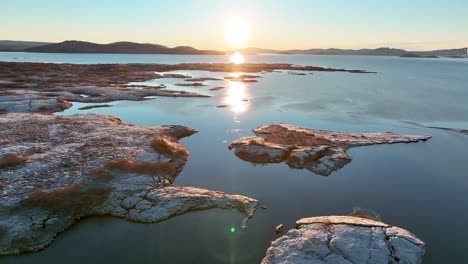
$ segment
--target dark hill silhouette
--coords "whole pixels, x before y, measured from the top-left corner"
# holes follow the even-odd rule
[[[24,51],[25,49],[34,47],[47,45],[52,43],[44,42],[24,41],[1,40],[0,40],[0,51]]]
[[[350,49],[337,49],[333,48],[327,49],[308,49],[302,50],[298,49],[290,50],[278,50],[266,49],[252,48],[248,48],[241,51],[246,54],[302,54],[325,55],[356,55],[379,56],[402,56],[406,57],[409,54],[413,55],[416,57],[434,57],[438,56],[445,57],[467,57],[467,48],[455,49],[440,50],[428,51],[408,51],[401,49],[388,48],[366,49],[360,49],[356,50]]]
[[[209,50],[200,50],[186,46],[181,46],[172,48],[156,44],[125,42],[118,42],[107,44],[102,44],[80,41],[64,41],[64,42],[29,48],[28,48],[23,51],[32,52],[57,53],[118,53],[141,54],[190,54],[211,55],[224,54],[224,52]]]
[[[126,42],[125,41],[106,44],[100,44],[96,43],[72,40],[56,43],[31,42],[23,41],[0,41],[0,51],[20,51],[31,52],[54,53],[116,53],[139,54],[172,54],[215,55],[232,54],[233,51],[200,50],[189,46],[179,46],[173,48],[157,44]],[[397,56],[414,58],[425,57],[441,57],[468,58],[467,48],[426,51],[408,51],[401,49],[383,47],[374,49],[338,49],[334,48],[324,49],[302,49],[280,50],[257,48],[249,48],[241,49],[240,52],[244,54],[302,54],[325,55],[356,55],[379,56]]]

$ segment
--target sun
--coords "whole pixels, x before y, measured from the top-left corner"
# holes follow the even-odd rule
[[[234,17],[231,17],[228,21],[225,26],[225,41],[230,45],[234,47],[240,46],[244,44],[249,40],[250,35],[250,31],[249,24],[241,17],[236,17],[238,16]]]

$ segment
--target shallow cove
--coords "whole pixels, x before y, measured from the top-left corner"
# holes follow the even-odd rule
[[[113,107],[80,111],[76,109],[85,105],[77,103],[63,114],[84,113],[112,114],[121,117],[123,121],[137,125],[180,124],[200,130],[198,134],[180,141],[192,154],[185,168],[175,181],[176,185],[193,186],[245,195],[257,199],[267,206],[267,210],[259,210],[249,223],[247,231],[243,232],[238,229],[242,215],[234,211],[214,210],[190,213],[156,224],[139,224],[113,218],[89,218],[59,236],[51,246],[43,251],[26,255],[0,258],[1,263],[40,263],[44,262],[91,263],[114,262],[157,263],[258,263],[264,255],[270,241],[276,238],[274,227],[282,222],[288,230],[297,219],[310,216],[345,214],[350,213],[355,205],[380,213],[383,221],[410,230],[427,243],[427,250],[423,263],[463,263],[468,216],[466,193],[468,189],[466,174],[468,170],[468,136],[453,132],[416,126],[403,121],[414,121],[425,125],[448,124],[456,128],[468,128],[467,83],[468,62],[464,60],[382,58],[378,57],[302,56],[256,56],[263,61],[279,61],[308,65],[350,68],[359,68],[381,72],[376,75],[340,73],[316,73],[312,75],[298,76],[281,73],[264,74],[258,83],[245,83],[244,94],[237,93],[239,86],[218,91],[207,91],[210,87],[225,84],[213,81],[212,86],[194,88],[211,94],[213,98],[161,98],[140,102],[112,102]],[[239,159],[226,148],[228,143],[243,136],[254,135],[249,131],[257,126],[278,122],[321,129],[358,132],[391,131],[410,134],[430,134],[434,137],[427,142],[359,147],[348,151],[354,160],[341,170],[325,178],[303,170],[291,170],[284,164],[253,166]],[[215,108],[227,102],[228,108]],[[211,73],[202,73],[208,76],[219,77]],[[250,101],[241,102],[245,96]],[[236,232],[229,232],[234,225]]]

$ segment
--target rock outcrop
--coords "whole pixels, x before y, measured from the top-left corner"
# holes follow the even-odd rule
[[[364,218],[349,216],[323,216],[300,219],[296,223],[296,229],[289,230],[285,235],[272,242],[266,253],[266,257],[262,260],[262,264],[290,263],[329,264],[418,264],[422,262],[422,257],[425,252],[425,244],[413,234],[404,229],[386,224],[379,221]]]
[[[78,108],[78,110],[87,110],[97,108],[104,108],[111,107],[114,105],[108,104],[99,104],[95,105],[90,105]]]
[[[253,137],[244,137],[230,143],[229,149],[235,149],[235,154],[243,160],[255,163],[277,163],[284,162],[293,168],[302,169],[306,169],[312,172],[320,175],[327,176],[333,172],[341,168],[353,159],[345,152],[352,147],[379,144],[406,143],[429,139],[432,136],[426,135],[403,135],[391,132],[369,133],[353,133],[326,131],[322,130],[304,128],[282,124],[269,125],[261,126],[252,131],[257,135]]]
[[[124,124],[116,117],[97,115],[54,116],[50,115],[11,113],[0,115],[0,190],[0,255],[13,254],[39,250],[49,245],[57,234],[67,229],[77,220],[83,217],[95,215],[110,215],[141,222],[158,222],[189,211],[213,208],[237,209],[246,215],[240,227],[245,228],[247,219],[252,217],[258,205],[257,201],[247,197],[189,187],[176,187],[171,184],[183,168],[189,156],[189,152],[178,143],[178,139],[192,135],[198,131],[182,126],[141,127]]]
[[[235,76],[228,76],[224,77],[224,79],[237,82],[244,82],[248,83],[255,82],[259,82],[255,79],[260,78],[262,77],[257,75],[242,74],[241,75]]]
[[[196,78],[193,78],[185,79],[185,81],[190,82],[197,82],[214,81],[223,81],[223,79],[212,77],[200,77]]]
[[[177,83],[174,85],[179,86],[187,86],[189,87],[194,86],[192,87],[206,86],[206,84],[199,82],[191,82],[189,83]]]
[[[120,100],[144,100],[148,97],[160,96],[177,97],[210,97],[199,93],[168,90],[165,85],[155,86],[137,85],[133,84],[155,79],[178,78],[186,80],[224,80],[217,78],[193,78],[188,75],[169,72],[181,70],[195,70],[217,72],[271,72],[275,70],[314,71],[335,71],[357,73],[365,73],[365,71],[327,68],[310,66],[299,66],[288,64],[247,64],[237,65],[222,63],[190,63],[170,65],[160,64],[92,64],[88,65],[72,64],[32,63],[0,62],[0,113],[11,112],[28,112],[51,113],[64,110],[71,106],[71,102],[94,103],[102,103]],[[226,77],[232,81],[255,82],[259,76],[244,74],[237,77]],[[198,82],[176,84],[180,86],[201,86],[205,84]]]
[[[216,91],[221,90],[226,88],[223,86],[216,86],[209,89],[211,91]]]

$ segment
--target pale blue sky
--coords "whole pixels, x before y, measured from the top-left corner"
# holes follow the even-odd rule
[[[249,22],[252,31],[250,40],[244,46],[281,49],[335,47],[340,48],[356,48],[367,47],[372,48],[384,46],[411,49],[431,49],[468,46],[468,0],[413,0],[409,1],[399,0],[362,0],[358,1],[340,0],[208,0],[127,0],[0,0],[0,39],[51,41],[55,42],[74,39],[103,43],[125,40],[130,41],[156,43],[170,46],[189,45],[204,49],[230,49],[224,41],[224,26],[229,16],[240,16]]]

